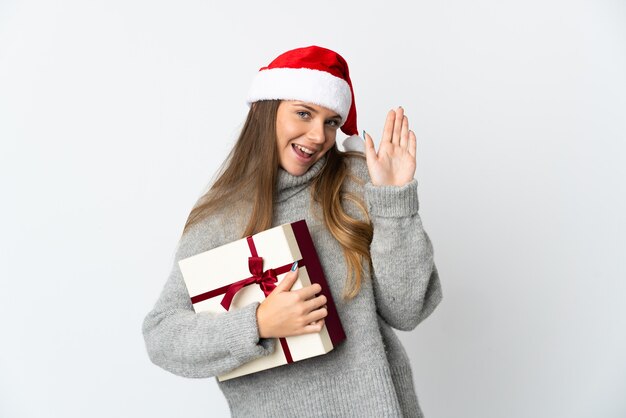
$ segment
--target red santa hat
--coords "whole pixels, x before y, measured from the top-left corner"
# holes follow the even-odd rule
[[[248,104],[261,100],[298,100],[315,104],[331,109],[341,116],[342,120],[341,130],[348,135],[358,135],[356,110],[353,90],[347,63],[338,53],[318,46],[309,46],[288,51],[280,55],[267,66],[260,69],[254,79],[247,98]]]

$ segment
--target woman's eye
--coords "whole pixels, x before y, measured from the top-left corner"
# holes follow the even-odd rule
[[[339,126],[339,122],[337,120],[333,119],[332,119],[327,122],[330,126],[334,127],[338,127]]]
[[[297,111],[296,113],[302,118],[304,118],[310,116],[310,113],[306,111]]]

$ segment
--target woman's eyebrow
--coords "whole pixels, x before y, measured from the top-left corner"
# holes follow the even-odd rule
[[[318,112],[317,110],[305,104],[301,103],[296,103],[296,106],[300,106],[305,108],[313,113],[317,114]],[[337,114],[330,116],[330,119],[337,119],[341,120],[341,116]]]

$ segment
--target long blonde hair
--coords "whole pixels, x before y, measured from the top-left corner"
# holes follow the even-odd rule
[[[238,139],[221,168],[217,178],[207,193],[202,196],[189,215],[183,231],[184,234],[191,226],[219,210],[234,204],[242,195],[248,196],[252,206],[249,218],[241,237],[255,234],[272,226],[274,196],[279,164],[276,143],[276,119],[280,100],[265,100],[256,102],[251,108]],[[347,264],[348,275],[343,295],[344,299],[353,299],[358,293],[365,275],[364,264],[371,270],[371,258],[369,248],[374,233],[364,203],[356,195],[342,191],[342,185],[350,174],[345,160],[350,154],[358,158],[363,158],[360,154],[340,152],[336,147],[331,147],[326,154],[326,161],[320,173],[313,179],[311,192],[313,200],[319,204],[322,209],[324,223],[330,232],[342,247]],[[365,215],[365,221],[358,220],[348,215],[342,205],[345,200],[355,204]]]

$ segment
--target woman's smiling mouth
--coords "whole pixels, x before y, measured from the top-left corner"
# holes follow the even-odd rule
[[[315,151],[305,147],[298,144],[292,144],[292,147],[297,155],[302,158],[306,159],[310,159],[315,152]]]

